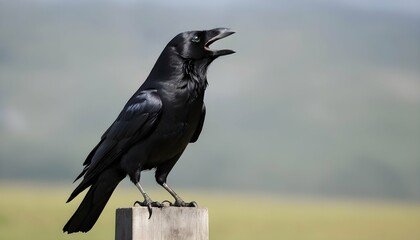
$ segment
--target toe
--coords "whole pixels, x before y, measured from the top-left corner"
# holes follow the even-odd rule
[[[159,202],[155,201],[156,202],[152,202],[151,205],[152,207],[156,207],[161,208],[163,207],[163,204]]]
[[[186,205],[189,207],[198,207],[198,204],[194,201],[191,202]]]

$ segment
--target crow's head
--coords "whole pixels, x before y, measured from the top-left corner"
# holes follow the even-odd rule
[[[168,46],[174,50],[176,54],[185,59],[192,60],[210,59],[213,60],[217,57],[230,54],[235,53],[233,50],[225,49],[219,50],[215,50],[208,48],[211,44],[218,40],[228,36],[234,33],[232,30],[225,28],[216,28],[211,30],[197,31],[191,31],[180,33],[169,42]]]

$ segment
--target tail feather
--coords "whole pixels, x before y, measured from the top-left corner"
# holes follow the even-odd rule
[[[92,188],[94,184],[92,182],[98,181],[95,179],[83,179],[83,180],[75,189],[71,194],[66,202],[67,203],[73,200],[76,196],[82,192],[90,186],[92,185],[91,189]]]
[[[111,168],[104,171],[97,179],[92,185],[78,208],[71,218],[66,224],[63,229],[63,231],[68,233],[79,232],[86,232],[90,230],[96,222],[113,192],[119,183],[125,176],[125,175],[120,172],[116,170]]]

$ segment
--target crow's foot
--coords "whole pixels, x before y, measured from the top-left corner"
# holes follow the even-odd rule
[[[134,207],[137,204],[141,206],[146,206],[148,209],[149,215],[149,219],[151,218],[152,214],[152,207],[156,207],[161,208],[164,206],[163,204],[156,201],[150,201],[144,200],[143,202],[137,201],[134,203]]]
[[[187,203],[181,200],[181,201],[176,200],[174,203],[170,203],[170,206],[179,207],[198,207],[197,203],[194,201]]]

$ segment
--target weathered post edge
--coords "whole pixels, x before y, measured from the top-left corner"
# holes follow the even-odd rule
[[[116,221],[115,240],[162,240],[166,239],[181,240],[209,240],[208,208],[178,207],[153,208],[153,214],[149,220],[149,213],[146,207],[134,207],[132,208],[120,208],[116,210]]]

